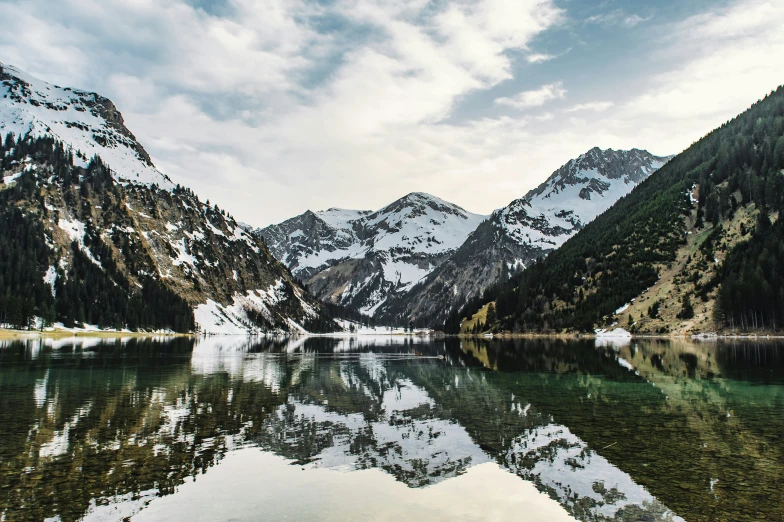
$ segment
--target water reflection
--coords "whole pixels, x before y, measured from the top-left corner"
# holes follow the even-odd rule
[[[306,469],[380,470],[413,489],[447,482],[482,464],[495,463],[555,499],[570,514],[579,520],[646,520],[781,519],[784,511],[780,493],[784,475],[784,356],[781,345],[752,343],[686,344],[659,341],[597,346],[593,342],[448,340],[431,342],[415,338],[346,339],[224,338],[157,340],[126,339],[96,343],[94,339],[5,343],[0,350],[0,510],[3,520],[45,519],[78,520],[86,515],[114,519],[136,514],[155,497],[169,495],[242,448],[260,448]]]

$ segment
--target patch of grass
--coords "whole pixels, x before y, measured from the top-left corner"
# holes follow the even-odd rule
[[[192,337],[194,334],[180,333],[162,333],[140,332],[124,332],[96,331],[74,332],[63,330],[46,331],[32,330],[16,330],[0,328],[0,340],[17,340],[47,338],[58,339],[74,337],[109,338],[121,338],[136,337],[140,338],[149,337]]]
[[[486,304],[477,312],[469,318],[464,321],[461,328],[461,333],[470,333],[475,324],[480,321],[484,324],[486,323],[488,309],[491,303],[494,304],[494,302]]]

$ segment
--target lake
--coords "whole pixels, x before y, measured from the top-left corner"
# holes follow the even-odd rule
[[[379,338],[212,338],[201,339],[105,340],[91,338],[0,343],[0,520],[401,520],[611,520],[634,521],[705,520],[784,520],[784,345],[749,341],[692,343],[656,340],[606,345],[595,341]]]

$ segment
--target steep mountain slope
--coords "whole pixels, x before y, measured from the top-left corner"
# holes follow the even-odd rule
[[[379,317],[400,320],[413,320],[418,324],[442,325],[448,314],[468,301],[479,296],[489,287],[508,278],[508,274],[521,270],[560,246],[573,235],[668,161],[670,157],[657,157],[646,151],[635,149],[626,151],[594,148],[555,171],[546,181],[523,197],[496,211],[473,232],[459,249],[425,279],[406,294],[398,295],[379,311]]]
[[[67,87],[55,86],[35,78],[14,67],[0,62],[0,136],[4,136],[11,132],[18,137],[26,135],[33,137],[49,136],[69,146],[73,150],[75,164],[84,167],[94,155],[98,155],[111,169],[116,180],[150,184],[154,183],[163,188],[170,189],[175,187],[170,179],[155,168],[148,154],[134,136],[125,126],[122,116],[111,101],[97,94]]]
[[[264,238],[272,253],[306,283],[309,289],[319,298],[351,307],[371,315],[391,297],[407,290],[438,266],[463,243],[466,238],[486,216],[473,214],[455,205],[425,193],[412,193],[375,212],[334,209],[314,213],[310,211],[282,223],[257,230],[257,234]]]
[[[634,331],[657,333],[690,333],[720,330],[763,331],[778,330],[784,322],[784,278],[780,268],[784,258],[784,223],[777,219],[784,200],[784,88],[780,88],[736,118],[704,137],[670,162],[544,260],[526,270],[488,298],[496,301],[498,321],[489,328],[514,331],[590,331],[597,327],[621,325]],[[470,310],[463,310],[449,318],[448,327],[453,332]]]
[[[52,86],[5,65],[0,65],[0,128],[4,136],[0,145],[0,243],[0,323],[20,327],[28,326],[36,316],[49,323],[61,322],[68,326],[90,324],[106,327],[216,332],[335,330],[337,324],[326,316],[319,304],[296,284],[288,270],[277,262],[260,239],[244,230],[225,212],[202,202],[190,191],[180,187],[156,170],[147,153],[124,126],[122,117],[110,101],[92,93]]]

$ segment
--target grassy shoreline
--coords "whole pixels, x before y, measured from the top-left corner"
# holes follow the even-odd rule
[[[140,338],[163,337],[193,337],[197,334],[180,333],[129,332],[97,331],[81,331],[77,332],[66,330],[59,330],[49,331],[0,329],[0,340],[20,340],[43,339],[59,339],[75,337],[84,338],[106,338],[110,339],[131,337]]]

